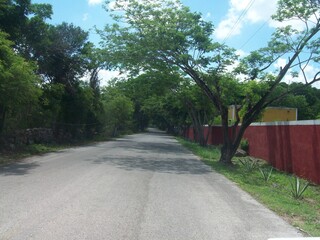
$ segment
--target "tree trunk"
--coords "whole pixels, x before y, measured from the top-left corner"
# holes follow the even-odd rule
[[[241,125],[238,130],[238,125],[239,121],[237,121],[234,125],[229,127],[228,111],[228,107],[221,107],[222,130],[223,132],[223,145],[221,149],[221,153],[220,160],[219,160],[221,163],[233,165],[232,160],[240,144],[240,142],[244,133],[244,132],[248,125]],[[232,127],[232,131],[229,131],[230,127]]]
[[[188,112],[191,118],[193,126],[194,135],[195,141],[199,143],[202,146],[207,146],[207,139],[204,135],[204,128],[199,115],[195,109],[194,108],[191,102],[187,101]]]
[[[221,154],[219,162],[223,163],[224,164],[232,165],[232,158],[234,157],[236,150],[235,146],[232,144],[224,144],[221,149]]]
[[[205,142],[204,131],[203,127],[200,122],[196,121],[198,120],[196,118],[193,122],[194,136],[196,141],[202,146],[206,146],[207,144],[206,140]]]
[[[222,119],[223,137],[224,137],[223,141],[223,145],[221,149],[221,156],[219,161],[222,163],[227,164],[232,164],[232,159],[235,155],[245,131],[250,124],[247,122],[242,123],[242,125],[238,126],[237,122],[236,124],[232,126],[233,130],[229,135],[229,126],[225,123],[229,121],[227,117],[225,122],[225,116],[221,118],[224,119],[223,121]]]
[[[200,126],[198,132],[199,130],[199,141],[198,139],[200,146],[207,146],[207,140],[205,136],[204,135],[204,127],[202,126]]]

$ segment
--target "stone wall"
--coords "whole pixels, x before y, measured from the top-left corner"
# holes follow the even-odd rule
[[[32,128],[34,129],[19,130],[12,134],[4,136],[0,138],[0,147],[4,148],[8,148],[12,149],[18,146],[33,144],[50,143],[54,142],[54,137],[53,130],[48,128]]]

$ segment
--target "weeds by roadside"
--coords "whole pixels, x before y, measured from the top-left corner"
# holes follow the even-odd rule
[[[306,181],[295,178],[288,174],[275,170],[264,161],[247,158],[234,158],[234,166],[227,166],[218,162],[220,155],[220,150],[216,147],[202,147],[197,144],[181,139],[177,140],[181,143],[195,154],[201,157],[202,161],[211,166],[213,169],[222,174],[240,186],[244,190],[251,194],[255,198],[266,206],[280,215],[294,226],[302,230],[312,236],[320,236],[320,186],[309,184]],[[294,193],[298,193],[299,197],[295,197]]]
[[[65,145],[47,144],[31,144],[16,149],[11,151],[1,151],[0,154],[0,166],[3,165],[18,161],[24,158],[29,157],[33,155],[45,154],[46,153],[58,151],[67,147],[69,147]]]
[[[9,150],[4,150],[0,148],[0,166],[12,163],[34,155],[39,155],[47,153],[54,152],[68,148],[82,146],[94,143],[99,142],[109,141],[111,138],[105,135],[101,134],[102,135],[97,135],[91,140],[80,140],[62,144],[33,144],[27,145],[17,146],[13,149]]]

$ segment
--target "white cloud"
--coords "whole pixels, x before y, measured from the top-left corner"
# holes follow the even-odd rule
[[[273,13],[275,13],[277,4],[277,0],[258,0],[254,1],[250,0],[230,0],[230,7],[227,14],[226,18],[221,21],[218,26],[216,30],[215,35],[218,39],[224,39],[233,36],[241,34],[242,29],[245,24],[250,24],[259,22],[268,21]]]
[[[242,25],[235,26],[237,19],[237,15],[230,11],[226,19],[220,22],[215,32],[215,36],[219,39],[223,39],[229,37],[227,36],[239,35],[241,32]]]
[[[245,57],[249,55],[250,54],[240,49],[238,49],[237,51],[236,49],[236,54],[241,58]]]
[[[119,11],[126,10],[129,4],[129,0],[117,0],[109,2],[108,7],[110,10]],[[142,0],[138,0],[138,2],[142,2]]]
[[[293,26],[296,30],[302,30],[305,28],[305,24],[299,19],[285,21],[283,22],[278,22],[271,19],[271,16],[276,13],[277,7],[277,0],[229,0],[229,9],[227,14],[225,18],[219,23],[215,33],[215,36],[219,39],[223,39],[241,34],[242,28],[247,24],[251,24],[261,22],[268,22],[270,27],[275,28],[279,27],[283,27],[289,25]],[[309,22],[310,25],[309,28],[313,26],[312,22],[316,22],[316,18],[320,16],[312,16]]]
[[[91,5],[98,5],[102,3],[104,1],[102,0],[88,0],[88,4]]]
[[[100,85],[103,86],[107,86],[110,80],[114,79],[115,78],[126,78],[127,76],[127,74],[119,71],[112,71],[101,69],[100,71],[99,69],[98,77],[100,81]],[[91,76],[90,72],[87,72],[80,80],[85,82],[89,82]]]
[[[279,58],[275,64],[274,65],[275,68],[278,69],[282,68],[286,65],[287,61],[285,58]]]
[[[317,73],[320,72],[320,68],[318,68],[310,64],[307,67],[306,65],[305,72],[304,70],[307,79],[308,81],[312,81]],[[305,82],[304,77],[302,72],[300,72],[298,79],[299,82]],[[320,82],[318,82],[312,85],[313,86],[319,88],[320,88]]]
[[[182,5],[178,2],[174,2],[173,5],[169,4],[165,1],[161,0],[152,0],[154,1],[146,0],[138,0],[136,1],[140,4],[150,4],[150,3],[154,4],[153,7],[154,8],[160,9],[164,7],[166,7],[181,8]],[[114,0],[109,2],[108,7],[110,10],[119,11],[126,10],[130,3],[130,0]]]
[[[124,77],[128,76],[124,73],[119,72],[121,71],[114,71],[104,70],[100,70],[98,75],[100,80],[101,86],[105,86],[108,85],[108,82],[113,79],[116,78]]]
[[[249,22],[253,23],[266,21],[270,20],[270,17],[276,12],[277,8],[277,4],[278,0],[256,0],[252,6],[247,13],[246,18]]]
[[[84,14],[83,15],[82,21],[83,19],[83,21],[87,21],[89,16],[89,15],[90,14],[86,13]]]
[[[272,20],[269,21],[269,26],[275,28],[284,27],[290,25],[295,29],[300,31],[304,30],[306,26],[304,22],[298,19],[291,19],[286,21],[280,22]],[[316,18],[314,15],[310,20],[308,24],[310,28],[314,26],[314,22],[317,22],[312,18]]]
[[[117,5],[116,1],[113,1],[108,4],[108,8],[111,10],[120,10],[118,6]]]

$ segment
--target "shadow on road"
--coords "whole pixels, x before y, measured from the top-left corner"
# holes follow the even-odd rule
[[[210,169],[199,161],[195,159],[170,158],[164,159],[155,159],[151,157],[127,157],[121,156],[117,157],[113,155],[112,157],[108,157],[98,160],[94,160],[94,164],[102,164],[104,163],[111,164],[127,171],[132,171],[136,170],[162,173],[183,174],[204,174],[212,172]]]
[[[18,162],[12,164],[0,167],[0,175],[6,175],[4,176],[15,175],[25,175],[29,173],[30,171],[31,170],[41,165],[37,164],[38,163],[28,163]]]
[[[138,137],[128,137],[120,139],[117,139],[112,152],[106,152],[106,156],[89,160],[96,164],[109,164],[128,171],[138,170],[139,171],[146,171],[177,174],[205,174],[211,172],[211,169],[200,161],[195,158],[192,154],[180,145],[175,142],[171,137],[160,131],[153,130]]]
[[[163,154],[172,154],[176,156],[188,154],[190,153],[188,152],[180,146],[178,146],[175,144],[170,143],[148,142],[138,142],[138,143],[131,141],[126,141],[124,142],[119,142],[115,147],[117,150],[118,148],[120,152],[122,148],[125,148],[126,150],[130,150],[136,153]]]

